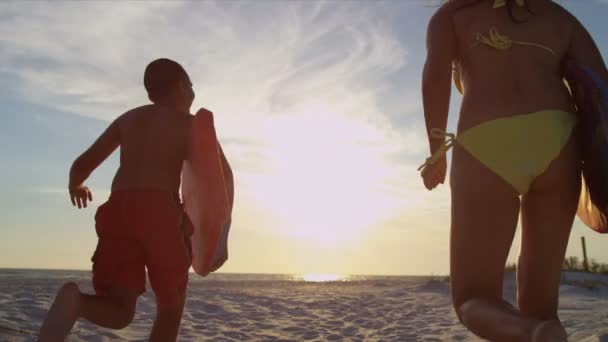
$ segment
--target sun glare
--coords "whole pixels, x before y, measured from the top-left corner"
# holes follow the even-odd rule
[[[266,133],[270,142],[268,154],[267,173],[256,175],[251,181],[257,202],[276,218],[278,232],[297,239],[299,243],[330,246],[346,245],[363,239],[376,222],[395,212],[397,204],[393,195],[386,191],[386,182],[394,172],[383,154],[386,150],[385,138],[379,130],[371,125],[361,121],[331,113],[317,111],[273,118],[273,127]]]

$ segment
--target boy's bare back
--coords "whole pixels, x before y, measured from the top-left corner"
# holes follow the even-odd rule
[[[193,116],[188,113],[183,113],[167,107],[153,104],[140,107],[131,110],[121,116],[112,124],[108,130],[115,130],[119,133],[111,132],[114,136],[118,135],[120,140],[120,165],[112,184],[112,191],[131,189],[151,189],[164,190],[174,193],[178,193],[183,162],[186,157],[187,149],[187,137],[191,120]]]

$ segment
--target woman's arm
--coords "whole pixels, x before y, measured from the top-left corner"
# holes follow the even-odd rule
[[[426,43],[427,45],[427,54],[424,66],[422,80],[422,91],[425,120],[430,149],[431,154],[438,150],[444,142],[440,139],[432,138],[431,134],[431,130],[435,128],[445,131],[447,126],[447,121],[451,91],[452,71],[452,63],[456,55],[456,39],[452,22],[451,12],[448,5],[443,5],[431,19],[428,26]]]
[[[430,20],[427,31],[427,54],[422,77],[422,92],[424,113],[429,147],[431,155],[438,151],[445,143],[445,139],[434,138],[431,133],[433,129],[446,130],[451,91],[452,69],[452,63],[456,55],[456,39],[452,22],[452,9],[454,1],[441,7]],[[438,160],[429,161],[422,171],[423,182],[426,188],[431,190],[445,181],[447,166],[445,156],[441,156]]]
[[[589,33],[585,28],[572,14],[568,13],[572,20],[572,34],[569,47],[567,53],[567,57],[574,60],[578,64],[589,68],[601,79],[608,85],[608,71],[598,47]]]

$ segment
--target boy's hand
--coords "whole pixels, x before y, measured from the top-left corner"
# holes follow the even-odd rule
[[[74,206],[78,206],[79,209],[87,207],[87,200],[92,202],[92,194],[88,187],[84,185],[80,185],[75,187],[71,187],[69,190],[71,201]]]
[[[447,164],[445,155],[434,163],[426,165],[421,173],[425,187],[429,190],[433,190],[437,185],[444,183],[446,175],[447,168]]]

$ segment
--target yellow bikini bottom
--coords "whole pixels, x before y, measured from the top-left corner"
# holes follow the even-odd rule
[[[497,175],[509,183],[522,195],[528,192],[531,183],[548,168],[550,164],[559,154],[568,141],[572,131],[577,122],[575,114],[558,110],[545,110],[536,112],[491,120],[468,129],[457,136],[435,129],[431,130],[432,137],[446,139],[445,145],[434,153],[419,169],[436,161],[444,155],[456,142]]]

